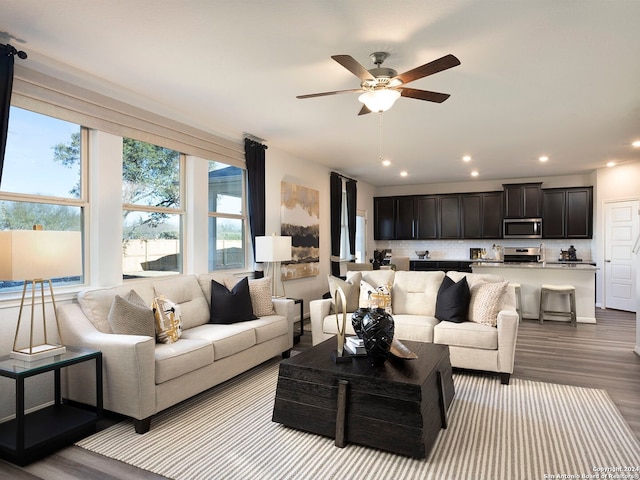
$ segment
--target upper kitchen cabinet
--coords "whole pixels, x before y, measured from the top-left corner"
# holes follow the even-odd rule
[[[414,198],[414,205],[415,227],[416,239],[435,239],[439,238],[438,233],[438,196],[434,195],[428,196],[418,196]]]
[[[452,195],[439,195],[439,207],[440,239],[458,239],[462,238],[461,219],[461,196],[456,194]]]
[[[543,207],[543,238],[592,238],[593,228],[593,187],[577,187],[575,188],[542,189]]]
[[[411,240],[416,238],[414,211],[414,197],[395,197],[395,239],[400,240]]]
[[[395,197],[374,197],[374,240],[391,240],[395,239]]]
[[[503,210],[503,192],[487,192],[485,193],[469,193],[461,195],[462,229],[462,238],[468,239],[491,238],[502,238]]]
[[[542,203],[541,182],[539,183],[513,184],[503,184],[504,190],[504,218],[536,218],[542,216]]]

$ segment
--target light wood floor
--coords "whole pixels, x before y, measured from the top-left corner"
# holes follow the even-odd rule
[[[528,319],[520,324],[516,354],[514,378],[526,379],[594,388],[605,389],[635,433],[640,439],[640,408],[637,403],[640,398],[640,357],[634,353],[636,323],[634,314],[611,310],[596,310],[597,324],[593,325],[580,324],[575,328],[562,322],[547,321],[543,324]],[[162,479],[162,477],[92,453],[78,447],[72,446],[21,469],[0,459],[0,478],[17,479],[69,480],[116,479]],[[307,329],[296,349],[310,348],[311,335]]]

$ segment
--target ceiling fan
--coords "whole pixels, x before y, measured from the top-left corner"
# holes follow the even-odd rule
[[[368,70],[349,55],[337,55],[330,57],[355,75],[361,80],[360,88],[302,95],[295,98],[302,99],[346,93],[363,92],[358,99],[364,104],[358,115],[385,111],[391,107],[397,98],[401,96],[415,99],[440,103],[444,102],[451,95],[441,93],[404,87],[408,83],[453,67],[460,65],[460,61],[455,56],[450,54],[398,75],[396,70],[380,66],[390,54],[386,52],[375,52],[369,55],[376,67]]]

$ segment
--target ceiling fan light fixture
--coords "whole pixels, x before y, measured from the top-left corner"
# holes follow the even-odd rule
[[[391,89],[381,89],[375,90],[368,91],[359,96],[358,100],[366,106],[371,112],[382,112],[386,111],[392,107],[394,103],[401,95],[399,91]]]

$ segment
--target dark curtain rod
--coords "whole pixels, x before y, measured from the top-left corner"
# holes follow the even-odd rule
[[[24,51],[20,51],[16,49],[16,48],[9,44],[0,44],[0,47],[4,47],[7,51],[8,56],[9,55],[16,55],[21,59],[26,59],[27,55]]]
[[[341,178],[346,180],[356,182],[357,184],[357,180],[354,179],[341,174],[337,172],[331,172],[331,175],[335,175]]]

